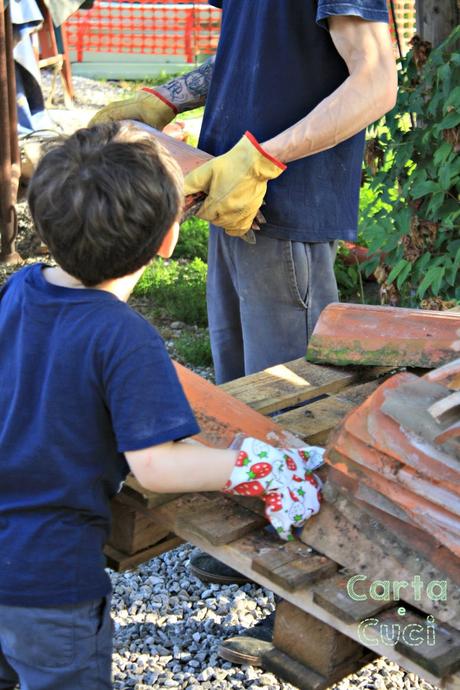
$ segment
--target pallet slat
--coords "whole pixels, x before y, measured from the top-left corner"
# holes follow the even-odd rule
[[[228,544],[268,524],[266,518],[246,509],[225,497],[220,497],[198,511],[194,509],[191,513],[181,515],[178,519],[179,529],[185,523],[189,531],[204,538],[216,546]]]
[[[337,564],[321,554],[313,553],[309,547],[293,543],[265,551],[253,559],[252,566],[255,571],[265,576],[271,581],[283,587],[290,592],[306,585],[310,585],[322,578],[326,578],[337,570]]]
[[[313,601],[323,608],[347,623],[358,623],[363,620],[375,616],[387,608],[393,605],[393,602],[388,602],[376,601],[368,597],[364,600],[356,600],[350,594],[347,589],[352,573],[348,574],[340,573],[335,576],[329,578],[323,582],[314,585],[313,590]],[[362,581],[353,584],[352,594],[356,593],[361,596],[365,594]]]
[[[365,372],[359,367],[349,367],[345,369],[341,367],[313,365],[304,359],[300,358],[224,384],[220,388],[248,405],[263,414],[269,414],[313,399],[321,395],[336,393],[353,384],[360,382],[367,377],[377,378],[383,370],[377,367]]]
[[[170,535],[156,544],[134,554],[130,555],[123,552],[109,545],[105,546],[104,551],[107,561],[107,567],[119,572],[134,568],[152,558],[177,547],[184,543],[184,540],[173,534]]]
[[[275,419],[278,424],[299,436],[311,445],[325,445],[331,432],[357,404],[359,404],[378,387],[379,381],[372,381],[347,388],[337,395],[330,396],[276,416]]]

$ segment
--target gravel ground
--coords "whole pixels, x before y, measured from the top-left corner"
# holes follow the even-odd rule
[[[291,690],[294,686],[280,681],[273,675],[249,666],[235,666],[218,658],[217,649],[221,640],[250,628],[274,610],[274,600],[271,592],[255,585],[235,586],[206,585],[190,575],[188,564],[192,547],[188,544],[153,559],[134,570],[119,574],[109,571],[113,585],[113,616],[115,625],[113,673],[115,690],[163,688],[234,690],[241,688],[255,689]],[[50,113],[58,128],[68,132],[85,125],[97,108],[128,90],[107,82],[101,83],[80,77],[74,77],[76,97],[74,110],[65,110],[60,100],[60,85],[56,92],[57,104]],[[400,690],[432,690],[433,686],[382,657],[334,686],[337,690],[379,689]],[[42,259],[39,243],[33,233],[24,204],[18,204],[20,231],[17,247],[27,263]],[[1,267],[0,281],[14,269],[10,267]],[[49,76],[44,76],[44,91],[48,92],[50,81]]]
[[[240,633],[256,624],[274,610],[274,600],[271,592],[255,585],[206,585],[190,575],[188,567],[191,545],[183,545],[177,549],[147,562],[134,571],[111,575],[114,589],[113,612],[116,629],[115,637],[114,676],[116,690],[127,688],[146,690],[150,687],[229,690],[266,688],[274,690],[291,690],[294,686],[280,681],[272,674],[248,665],[235,666],[218,658],[217,651],[220,640]],[[386,688],[390,690],[432,690],[433,686],[382,657],[335,685],[336,690],[361,690]]]

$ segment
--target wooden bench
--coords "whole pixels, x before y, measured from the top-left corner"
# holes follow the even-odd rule
[[[460,631],[438,619],[447,615],[447,609],[436,614],[436,627],[427,626],[427,614],[404,602],[404,615],[400,601],[377,601],[369,597],[359,601],[352,599],[346,586],[356,571],[343,569],[336,561],[320,554],[321,530],[324,538],[335,530],[333,506],[326,504],[317,516],[308,521],[313,527],[312,546],[307,542],[283,543],[267,530],[260,503],[253,499],[229,497],[214,493],[162,496],[143,490],[131,476],[114,503],[115,527],[107,553],[109,565],[118,570],[134,566],[184,541],[190,542],[281,596],[283,601],[277,608],[273,650],[264,661],[264,667],[299,687],[320,690],[359,668],[377,655],[387,657],[435,685],[451,690],[460,688]],[[223,385],[222,389],[261,413],[272,416],[287,430],[296,434],[309,444],[324,444],[330,432],[353,407],[361,403],[390,372],[382,367],[342,368],[315,365],[299,359]],[[369,530],[360,530],[355,524],[353,538],[370,544],[377,559],[386,558],[385,545],[369,537]],[[407,625],[424,633],[415,643],[401,632]],[[397,642],[390,646],[382,631],[400,632]],[[367,620],[378,621],[365,628],[362,622]],[[328,468],[321,468],[324,478]]]

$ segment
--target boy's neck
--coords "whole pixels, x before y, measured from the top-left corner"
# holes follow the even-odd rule
[[[105,291],[115,295],[120,300],[126,302],[131,294],[145,267],[144,267],[133,273],[119,278],[106,280],[91,288],[84,286],[78,279],[64,271],[60,266],[48,267],[44,268],[43,273],[46,281],[51,284],[61,287],[73,289],[96,289]]]

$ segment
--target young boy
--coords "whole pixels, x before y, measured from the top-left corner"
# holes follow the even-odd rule
[[[29,203],[36,228],[58,264],[55,268],[40,264],[25,267],[11,278],[0,293],[0,419],[0,690],[13,689],[18,681],[24,690],[100,690],[111,688],[112,632],[110,614],[110,581],[104,568],[103,547],[110,531],[110,501],[130,469],[145,488],[161,492],[223,490],[260,496],[267,503],[267,516],[285,539],[291,527],[318,510],[318,488],[310,471],[317,465],[297,451],[280,451],[254,439],[245,439],[241,451],[208,449],[182,440],[200,431],[159,334],[125,303],[146,266],[155,255],[169,258],[177,241],[183,179],[175,161],[147,133],[116,123],[81,130],[45,155],[30,182]]]

